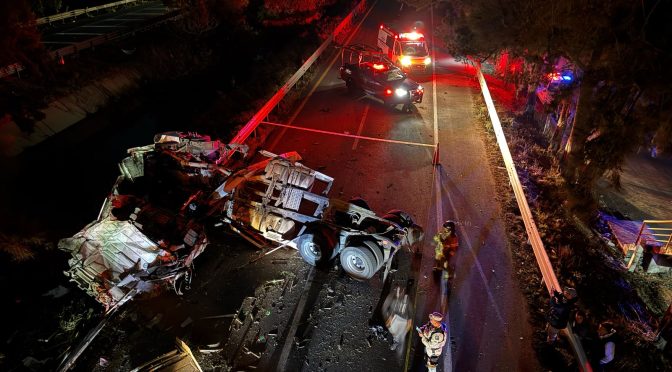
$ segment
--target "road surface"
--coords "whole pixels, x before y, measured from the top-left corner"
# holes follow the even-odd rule
[[[325,59],[311,86],[315,87],[289,121],[262,124],[274,130],[265,147],[273,152],[299,151],[308,166],[336,178],[330,196],[345,199],[362,196],[376,212],[398,209],[408,211],[425,230],[427,236],[420,256],[404,251],[398,262],[395,283],[410,283],[410,292],[416,312],[414,325],[422,325],[430,312],[447,310],[452,347],[444,351],[440,371],[534,371],[540,369],[532,348],[532,331],[528,324],[526,303],[512,274],[512,264],[500,211],[492,195],[510,192],[510,185],[495,185],[473,113],[473,105],[481,99],[473,73],[442,52],[439,41],[434,41],[436,67],[432,73],[414,77],[425,87],[425,99],[409,114],[387,108],[370,97],[352,97],[337,76],[336,55]],[[412,331],[408,344],[391,351],[389,340],[369,324],[386,288],[378,276],[366,282],[354,281],[335,268],[326,272],[309,268],[294,251],[280,251],[267,258],[248,264],[256,252],[239,238],[228,236],[211,236],[213,243],[197,261],[192,291],[180,298],[167,291],[164,295],[134,302],[127,313],[110,323],[83,356],[78,369],[91,370],[100,359],[128,358],[115,366],[132,367],[156,356],[147,345],[178,336],[188,341],[205,367],[256,365],[259,370],[423,370],[421,343]],[[76,129],[22,158],[21,172],[26,180],[46,179],[56,183],[49,193],[42,188],[43,183],[26,181],[24,192],[36,195],[24,209],[52,216],[51,224],[62,227],[82,226],[94,218],[106,189],[116,177],[114,162],[119,161],[127,147],[150,143],[152,133],[189,121],[157,114],[162,108],[155,107],[139,116],[134,127],[117,127],[114,114],[85,144],[74,140]],[[431,238],[446,218],[457,222],[461,245],[456,257],[457,272],[448,292],[431,274],[434,247]],[[396,17],[396,5],[379,2],[349,41],[374,45],[379,24]],[[423,22],[428,31],[435,28],[430,9],[402,14],[399,23]],[[93,167],[104,167],[91,172],[95,189],[80,175]],[[77,209],[75,221],[57,217],[68,209]],[[439,144],[439,167],[432,164],[435,145]],[[334,134],[302,131],[304,127]],[[49,155],[50,151],[62,154],[63,160]],[[48,161],[59,165],[40,169]],[[356,138],[337,136],[341,133],[360,136]],[[127,319],[135,319],[130,333]],[[273,124],[293,125],[288,129]],[[98,152],[112,155],[98,157]],[[66,146],[71,142],[82,146]],[[196,352],[200,348],[211,353]]]

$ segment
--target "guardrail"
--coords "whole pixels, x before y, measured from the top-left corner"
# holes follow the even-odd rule
[[[57,21],[61,21],[70,18],[77,17],[84,14],[91,12],[105,9],[129,4],[138,2],[146,0],[123,0],[112,3],[104,4],[104,5],[81,9],[78,9],[49,16],[39,18],[35,20],[34,25],[41,25],[51,23]]]
[[[493,129],[496,137],[515,196],[528,236],[529,241],[531,245],[545,284],[550,295],[555,290],[561,291],[561,287],[554,272],[535,223],[521,184],[497,113],[486,82],[483,73],[477,64],[477,76],[491,120]],[[569,325],[566,332],[580,365],[581,370],[585,372],[591,372],[592,368],[589,363],[580,341],[576,338],[572,331]]]
[[[125,38],[139,32],[143,32],[158,26],[164,23],[178,19],[182,17],[182,14],[178,14],[170,17],[169,14],[178,12],[174,11],[165,15],[163,19],[157,20],[146,26],[123,32],[114,32],[103,35],[74,44],[68,46],[51,52],[51,56],[57,60],[65,56],[106,43],[107,42]]]
[[[289,79],[243,127],[229,143],[243,143],[258,126],[271,112],[320,56],[331,42],[353,22],[354,18],[362,13],[367,9],[366,0],[361,0],[358,4],[341,22],[332,33],[306,61]]]
[[[672,220],[644,220],[640,229],[634,245],[642,245],[643,247],[642,241],[649,245],[654,245],[654,250],[657,254],[672,255]],[[659,244],[651,244],[654,242]]]
[[[173,11],[165,14],[161,20],[156,20],[150,24],[142,27],[123,32],[115,32],[103,35],[64,47],[49,53],[51,58],[58,61],[63,57],[112,41],[122,39],[132,35],[138,32],[143,32],[167,22],[176,20],[182,17],[181,13],[173,16],[168,16],[172,13],[177,13],[177,9]],[[17,73],[24,70],[24,67],[20,64],[16,63],[0,69],[0,78],[2,78]]]

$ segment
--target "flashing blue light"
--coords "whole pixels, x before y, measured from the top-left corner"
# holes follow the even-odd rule
[[[564,81],[570,81],[572,80],[572,76],[568,75],[563,75],[562,78]]]

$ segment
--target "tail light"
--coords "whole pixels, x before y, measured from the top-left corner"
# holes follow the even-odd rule
[[[385,95],[392,95],[393,91],[392,90],[388,88],[388,89],[385,90]]]

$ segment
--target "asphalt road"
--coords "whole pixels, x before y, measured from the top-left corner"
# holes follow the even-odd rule
[[[439,42],[434,41],[436,67],[433,73],[415,77],[425,88],[424,101],[410,114],[388,108],[370,97],[352,97],[337,76],[338,63],[327,58],[312,84],[315,88],[288,123],[295,128],[275,128],[265,147],[272,152],[299,151],[306,165],[336,178],[330,197],[346,199],[356,196],[366,199],[374,211],[407,210],[426,231],[426,239],[421,257],[403,251],[394,280],[398,283],[412,281],[411,292],[416,313],[414,326],[426,322],[428,312],[446,310],[453,346],[444,351],[440,371],[535,371],[540,369],[532,348],[532,332],[527,321],[528,310],[512,274],[512,264],[500,211],[492,195],[510,191],[510,185],[495,185],[473,113],[473,104],[481,98],[472,72],[442,53]],[[211,237],[214,242],[197,261],[192,291],[182,298],[170,293],[136,302],[118,320],[113,320],[83,356],[78,370],[94,370],[100,358],[127,358],[116,365],[122,370],[154,357],[148,346],[165,336],[169,344],[174,336],[181,337],[194,346],[218,345],[220,352],[195,353],[205,367],[217,367],[223,361],[244,366],[245,357],[260,370],[353,370],[374,371],[423,370],[421,343],[412,331],[406,345],[391,351],[389,341],[368,326],[386,289],[379,276],[365,282],[354,281],[335,268],[327,272],[310,269],[293,251],[283,251],[249,265],[256,252],[235,237]],[[146,144],[152,132],[187,121],[155,116],[147,107],[132,135],[110,125],[100,132],[101,139],[62,155],[72,162],[63,161],[75,174],[81,154],[110,153],[116,160],[94,161],[104,174],[97,184],[111,184],[116,174],[113,162],[120,160],[126,147]],[[456,220],[462,245],[456,257],[457,275],[447,296],[431,273],[434,246],[431,238],[445,219]],[[395,2],[379,2],[350,42],[375,44],[378,25],[396,16]],[[429,8],[421,12],[403,13],[399,23],[424,22],[428,30],[434,29]],[[87,211],[87,223],[96,213],[105,188],[86,198],[97,201],[90,206],[72,205],[74,209]],[[55,212],[64,210],[60,200],[44,201],[37,197],[31,209]],[[441,166],[432,165],[433,150],[438,142]],[[233,313],[243,320],[243,328],[230,328]],[[39,162],[47,157],[41,151],[23,160]],[[24,191],[41,195],[37,183]],[[300,128],[317,129],[334,134],[307,132]],[[61,182],[63,189],[76,188],[68,182]],[[361,136],[357,138],[341,137],[338,133]],[[61,136],[59,144],[68,143],[68,136]],[[92,185],[82,185],[78,192],[85,192]],[[134,319],[132,327],[124,326],[130,318]],[[42,149],[48,153],[48,143]]]
[[[473,113],[473,105],[481,98],[473,73],[442,52],[438,41],[434,41],[436,67],[433,74],[413,77],[425,86],[425,98],[410,115],[391,110],[372,98],[350,96],[337,74],[338,60],[318,82],[318,86],[290,124],[295,127],[276,130],[268,150],[278,153],[295,150],[304,156],[306,164],[336,178],[331,197],[349,198],[357,195],[366,199],[374,210],[383,212],[395,208],[407,211],[425,228],[426,238],[418,278],[415,325],[426,323],[428,312],[447,310],[453,349],[444,351],[441,370],[470,371],[512,370],[522,371],[539,369],[532,347],[532,330],[527,321],[528,310],[512,274],[512,258],[508,250],[501,212],[493,198],[496,193],[511,192],[509,185],[495,185]],[[449,299],[442,307],[441,284],[432,277],[433,251],[432,237],[445,219],[457,221],[461,247],[456,257],[457,273],[450,289]],[[413,336],[409,352],[400,356],[391,351],[374,350],[352,356],[362,359],[360,366],[377,370],[379,363],[370,358],[384,358],[391,366],[422,370],[420,343]],[[378,3],[350,43],[374,44],[380,22],[390,22],[397,12],[393,5]],[[341,335],[330,327],[316,326],[305,354],[322,353],[324,345],[338,345]],[[403,13],[398,24],[412,24],[421,20],[429,31],[434,29],[431,11]],[[356,139],[329,134],[301,131],[302,127],[337,133],[354,134],[378,139]],[[349,317],[353,321],[366,318],[367,307],[354,307]],[[433,145],[439,143],[440,166],[432,166]],[[385,140],[412,142],[417,144],[392,143]],[[333,321],[325,316],[325,322]]]

